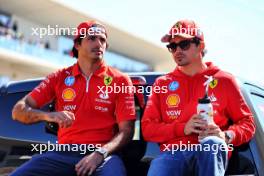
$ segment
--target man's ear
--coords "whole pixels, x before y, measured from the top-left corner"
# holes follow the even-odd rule
[[[201,58],[203,58],[205,54],[206,50],[205,52],[205,43],[204,42],[200,42],[199,47],[199,53],[201,54]]]
[[[110,43],[106,42],[106,51],[109,47],[109,44]]]
[[[200,45],[200,49],[202,52],[205,48],[205,43],[204,42],[200,42],[200,43],[199,47]]]
[[[76,43],[75,41],[74,46],[76,49],[77,50],[78,50],[80,45],[77,41]]]

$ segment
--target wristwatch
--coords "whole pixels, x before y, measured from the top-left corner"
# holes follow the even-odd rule
[[[234,137],[233,132],[231,131],[225,131],[224,134],[225,132],[225,137],[226,141],[228,144],[231,143]]]
[[[104,159],[108,156],[108,151],[105,149],[101,147],[99,149],[98,147],[95,151],[102,155]]]

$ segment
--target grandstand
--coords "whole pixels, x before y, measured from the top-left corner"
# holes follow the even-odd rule
[[[0,0],[0,4],[5,4],[0,6],[0,77],[4,80],[18,80],[39,77],[41,77],[59,68],[70,65],[76,61],[68,55],[72,45],[72,35],[65,34],[40,36],[34,35],[34,29],[47,28],[73,28],[82,21],[96,19],[92,17],[77,11],[58,1],[54,0],[38,0],[38,6],[33,6],[37,2],[33,0],[25,0],[21,1],[11,0]],[[123,71],[129,72],[148,71],[162,71],[171,69],[171,59],[163,59],[171,57],[165,49],[155,45],[138,37],[128,33],[110,25],[106,22],[98,20],[106,25],[109,35],[109,49],[105,55],[105,59],[107,63]]]

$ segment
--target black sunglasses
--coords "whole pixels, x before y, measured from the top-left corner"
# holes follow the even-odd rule
[[[173,53],[176,52],[178,46],[183,50],[188,50],[190,47],[191,43],[195,43],[197,46],[200,42],[199,39],[195,39],[195,38],[191,40],[184,40],[178,43],[173,42],[168,44],[167,47],[169,51]]]

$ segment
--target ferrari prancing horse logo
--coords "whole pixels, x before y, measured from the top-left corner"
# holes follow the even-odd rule
[[[218,83],[218,80],[217,79],[213,79],[209,84],[210,88],[212,88],[212,89],[216,87]]]
[[[111,76],[105,76],[104,79],[104,84],[107,86],[111,84],[113,79]]]

